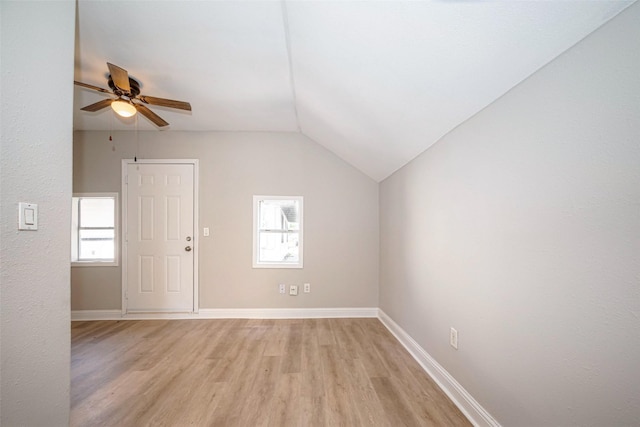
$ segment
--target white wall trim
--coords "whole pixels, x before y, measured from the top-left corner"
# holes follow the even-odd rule
[[[200,309],[201,318],[255,318],[278,319],[317,318],[374,318],[378,317],[378,308],[293,308],[263,309],[257,308],[255,309]]]
[[[440,387],[453,402],[474,425],[480,427],[500,427],[500,425],[454,378],[405,331],[396,323],[381,309],[379,309],[378,318],[408,351],[427,373]]]
[[[118,320],[122,319],[122,313],[120,309],[114,310],[71,310],[71,321],[83,321],[106,320]]]
[[[128,319],[132,320],[174,319],[209,319],[242,318],[285,319],[314,318],[378,318],[378,309],[371,307],[363,308],[266,308],[244,309],[199,309],[198,313],[142,313],[144,312],[122,314],[122,310],[80,310],[71,312],[71,321],[102,320],[121,320]]]

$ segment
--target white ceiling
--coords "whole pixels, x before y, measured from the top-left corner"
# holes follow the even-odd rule
[[[107,61],[126,69],[141,85],[142,94],[191,102],[192,113],[157,106],[151,109],[170,123],[173,130],[214,131],[297,131],[320,143],[377,181],[384,179],[450,131],[634,2],[630,1],[482,1],[478,0],[386,1],[78,1],[75,80],[107,88]],[[136,129],[135,119],[118,119],[109,108],[93,114],[79,109],[106,97],[98,92],[75,87],[74,127],[81,130]],[[146,118],[138,117],[139,130],[157,129]]]

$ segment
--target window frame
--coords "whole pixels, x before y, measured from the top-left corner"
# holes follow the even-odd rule
[[[115,192],[101,192],[97,193],[72,193],[72,213],[71,236],[71,267],[83,267],[112,266],[117,267],[119,264],[119,256],[120,252],[119,243],[119,193]],[[79,212],[79,207],[74,203],[76,199],[89,198],[114,198],[114,255],[113,260],[103,260],[97,259],[81,260],[77,260],[79,247],[80,224],[75,219],[74,211]]]
[[[303,196],[271,196],[253,195],[253,268],[296,268],[300,269],[304,268],[303,260],[304,222]],[[299,256],[297,262],[279,262],[261,261],[258,259],[260,251],[258,246],[260,241],[259,234],[261,230],[259,226],[260,214],[259,216],[260,201],[271,200],[286,201],[298,201],[299,229],[294,232],[298,233],[298,252]]]

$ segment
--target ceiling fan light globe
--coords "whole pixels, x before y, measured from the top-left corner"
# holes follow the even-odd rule
[[[111,107],[116,113],[122,117],[130,117],[136,114],[136,110],[135,106],[128,102],[120,100],[117,100],[111,103]]]

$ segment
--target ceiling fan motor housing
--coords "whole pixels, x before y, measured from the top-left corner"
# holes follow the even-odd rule
[[[137,97],[140,93],[140,86],[138,82],[130,77],[129,78],[130,92],[125,92],[116,86],[112,79],[111,74],[108,79],[108,85],[116,95],[120,97],[125,96],[131,99]]]

